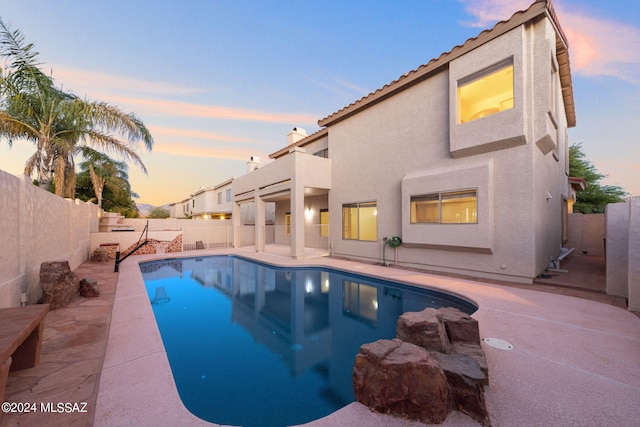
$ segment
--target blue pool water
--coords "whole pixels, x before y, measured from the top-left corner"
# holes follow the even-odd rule
[[[470,314],[478,308],[472,304],[454,296],[339,271],[316,268],[286,268],[274,267],[232,256],[215,256],[203,258],[168,259],[141,264],[141,269],[179,393],[184,404],[196,416],[214,423],[246,426],[281,426],[305,423],[326,416],[353,401],[352,374],[354,359],[362,344],[395,336],[396,319],[404,312],[422,310],[427,307],[454,306]]]

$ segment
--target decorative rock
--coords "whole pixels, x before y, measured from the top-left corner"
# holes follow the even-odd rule
[[[488,370],[488,366],[484,352],[482,349],[480,344],[472,343],[461,342],[452,344],[452,352],[455,354],[465,355],[471,357],[478,363],[480,368],[484,374],[486,379],[485,381],[485,385],[489,385]]]
[[[108,252],[106,248],[97,248],[93,253],[91,260],[93,262],[108,262],[109,260],[109,256]]]
[[[58,262],[45,262],[41,264],[40,273],[40,282],[43,292],[43,303],[50,303],[50,310],[54,310],[58,308],[65,307],[78,292],[79,284],[78,278],[71,270],[68,261],[60,261]]]
[[[386,413],[427,423],[441,423],[447,418],[451,405],[446,376],[436,359],[427,351],[421,347],[398,339],[392,340],[381,340],[361,346],[360,352],[356,357],[353,375],[353,383],[356,400],[376,411]]]
[[[449,388],[450,395],[453,401],[455,409],[468,415],[485,426],[491,425],[485,403],[484,398],[483,391],[486,378],[477,361],[470,357],[465,355],[455,354],[448,355],[440,353],[432,353],[432,356],[438,360],[445,373]]]
[[[87,298],[92,298],[100,296],[100,293],[98,289],[96,280],[92,279],[83,278],[79,284],[79,290],[80,296]]]
[[[439,311],[433,308],[428,308],[420,312],[407,312],[401,315],[398,319],[396,327],[396,336],[400,339],[414,344],[427,350],[447,353],[451,353],[451,345],[447,336],[443,318]]]
[[[450,410],[457,409],[485,426],[491,426],[484,398],[484,388],[488,383],[488,366],[480,340],[478,322],[470,316],[454,308],[426,309],[420,312],[406,312],[398,318],[396,329],[397,338],[393,340],[383,340],[361,346],[360,351],[356,358],[353,376],[355,399],[373,410],[428,423],[439,423],[445,420]],[[447,390],[443,391],[443,383]]]
[[[460,310],[452,307],[444,307],[439,309],[445,324],[446,330],[451,343],[462,342],[480,343],[480,338],[478,321]]]

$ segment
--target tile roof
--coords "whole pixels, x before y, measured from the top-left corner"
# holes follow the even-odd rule
[[[390,83],[324,118],[319,120],[318,124],[322,127],[331,125],[383,100],[424,80],[453,60],[499,36],[515,28],[540,16],[546,16],[552,21],[557,31],[556,46],[556,54],[558,62],[564,103],[569,128],[575,126],[576,119],[570,70],[567,39],[560,25],[550,0],[536,0],[528,9],[514,13],[509,19],[498,22],[493,28],[482,31],[479,35],[466,41],[462,45],[458,45],[414,70],[406,73]]]

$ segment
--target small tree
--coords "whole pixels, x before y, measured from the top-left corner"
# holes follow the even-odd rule
[[[169,218],[171,213],[167,210],[163,208],[159,207],[155,207],[153,208],[152,208],[147,216],[147,218],[160,219]]]
[[[625,197],[628,193],[622,188],[618,186],[608,185],[600,185],[600,181],[608,176],[599,173],[593,164],[585,158],[586,156],[582,149],[581,143],[570,146],[569,151],[569,156],[570,176],[583,178],[587,185],[586,189],[577,193],[577,201],[573,208],[575,213],[603,213],[607,204],[614,203],[623,202]]]

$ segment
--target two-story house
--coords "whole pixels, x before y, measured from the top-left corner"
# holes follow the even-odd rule
[[[206,188],[201,188],[182,201],[170,204],[170,217],[175,218],[186,218],[191,217],[205,219],[230,219],[232,210],[232,187],[233,177],[214,186]]]
[[[321,130],[307,137],[293,129],[288,146],[270,156],[275,161],[233,181],[234,211],[246,203],[253,203],[256,217],[255,242],[257,251],[265,248],[264,218],[265,202],[275,202],[275,223],[282,226],[274,241],[290,243],[292,257],[304,257],[305,229],[312,223],[318,235],[324,235],[332,255],[370,262],[380,262],[383,257],[403,266],[529,283],[548,266],[549,257],[556,257],[566,235],[567,200],[569,196],[567,129],[576,125],[567,41],[550,1],[536,1],[529,7],[383,87],[319,121]],[[386,240],[395,236],[401,237],[402,245],[396,249],[385,248]]]

